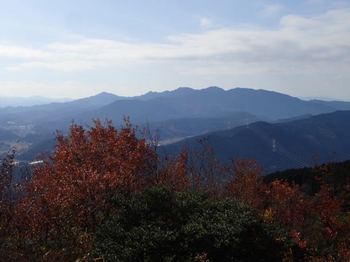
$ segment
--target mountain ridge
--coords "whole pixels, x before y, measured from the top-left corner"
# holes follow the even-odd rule
[[[180,142],[165,146],[163,149],[165,154],[172,154],[179,151],[183,148],[199,149],[200,145],[197,141],[206,141],[213,149],[221,160],[225,161],[229,161],[233,158],[248,158],[255,159],[264,166],[266,172],[271,172],[291,168],[311,166],[318,161],[322,162],[341,161],[350,159],[350,120],[350,111],[336,111],[336,112],[314,116],[304,119],[281,123],[269,123],[261,121],[229,130],[213,132],[208,134],[187,139]]]
[[[5,108],[0,111],[0,124],[8,130],[18,132],[28,147],[34,147],[39,143],[45,145],[45,139],[51,138],[56,130],[66,133],[71,123],[90,125],[93,119],[110,120],[117,126],[122,125],[124,117],[129,117],[132,123],[139,126],[145,126],[149,124],[155,131],[159,128],[164,139],[171,142],[213,131],[249,124],[253,121],[262,120],[273,123],[302,119],[314,115],[333,112],[341,108],[350,108],[350,102],[305,101],[282,93],[260,89],[236,88],[225,90],[219,87],[212,86],[204,89],[194,89],[187,87],[181,87],[172,91],[156,92],[149,92],[143,95],[134,97],[125,97],[106,92],[102,92],[93,96],[62,103],[54,103],[29,107]],[[0,142],[4,141],[0,136]]]

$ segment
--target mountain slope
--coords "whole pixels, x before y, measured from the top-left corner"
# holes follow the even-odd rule
[[[79,121],[88,121],[94,118],[107,118],[119,121],[125,116],[129,116],[133,122],[139,123],[161,121],[172,119],[189,118],[199,118],[203,117],[210,118],[227,116],[235,112],[245,112],[265,119],[276,120],[282,118],[296,117],[301,115],[325,113],[335,111],[335,109],[329,106],[301,100],[297,98],[282,94],[263,90],[256,90],[240,88],[233,89],[226,91],[216,87],[213,87],[205,89],[199,90],[188,89],[176,90],[166,95],[147,100],[140,99],[136,100],[129,99],[116,101],[97,110],[93,110],[77,115],[75,119]]]
[[[329,101],[315,100],[311,100],[310,102],[321,105],[325,105],[329,107],[331,107],[338,110],[350,110],[350,102],[340,101]]]
[[[176,97],[188,95],[192,94],[196,92],[196,90],[188,87],[180,87],[172,91],[154,92],[151,91],[143,95],[139,96],[133,97],[133,99],[140,100],[149,100],[157,98],[172,97]]]
[[[35,96],[31,97],[0,97],[0,108],[9,107],[28,106],[32,106],[45,104],[57,102],[67,102],[71,100],[69,99],[63,99],[65,98],[60,99],[50,98],[38,96]]]
[[[169,143],[166,140],[180,139],[183,138],[207,133],[215,131],[229,129],[243,125],[245,125],[261,120],[255,116],[248,113],[242,112],[236,112],[226,117],[216,118],[188,118],[168,120],[159,122],[152,122],[146,125],[154,135],[158,135],[158,137],[162,143]]]
[[[63,103],[53,103],[28,107],[11,107],[3,108],[0,112],[0,123],[5,123],[9,121],[19,123],[24,123],[37,124],[37,122],[43,122],[50,121],[67,117],[71,120],[75,117],[73,116],[87,110],[97,109],[98,108],[111,103],[122,98],[113,94],[105,93],[101,93],[91,97],[85,98]]]
[[[9,121],[38,125],[42,126],[46,124],[49,126],[53,123],[63,123],[54,125],[58,128],[66,126],[73,120],[87,124],[94,118],[111,119],[119,123],[125,116],[129,116],[134,123],[141,123],[161,121],[173,119],[192,118],[210,118],[225,117],[237,112],[245,112],[259,117],[264,119],[275,120],[294,117],[311,114],[312,115],[330,112],[337,110],[332,104],[306,101],[293,97],[279,93],[262,90],[256,90],[244,88],[237,88],[226,91],[217,87],[211,87],[200,90],[196,90],[189,88],[180,88],[173,91],[167,91],[159,93],[152,92],[141,96],[133,97],[120,97],[112,94],[104,93],[91,97],[77,100],[65,103],[55,103],[44,105],[30,107],[6,108],[0,112],[0,123],[5,123]]]
[[[27,137],[26,142],[35,148],[35,144],[43,142],[47,137],[51,137],[54,130],[59,130],[65,133],[72,121],[79,124],[90,125],[92,120],[97,118],[113,120],[114,124],[118,126],[122,123],[124,117],[129,116],[132,123],[142,126],[152,124],[153,130],[161,130],[161,139],[176,140],[222,129],[232,128],[238,125],[246,124],[256,120],[277,121],[293,118],[298,119],[306,116],[335,111],[339,104],[324,102],[306,101],[276,92],[243,88],[238,88],[226,90],[216,87],[212,87],[200,90],[188,88],[179,88],[173,91],[158,92],[151,92],[141,96],[133,97],[122,97],[107,93],[103,93],[90,97],[64,103],[57,103],[28,107],[13,107],[0,110],[0,124],[8,129],[15,130],[20,129],[25,131],[22,136],[33,134],[31,138]]]
[[[188,137],[202,134],[219,130],[228,129],[242,125],[245,125],[260,120],[256,117],[247,113],[238,112],[224,118],[190,118],[170,120],[159,122],[153,122],[138,126],[138,128],[142,134],[146,131],[146,134],[158,139],[161,144],[166,144],[177,141],[180,141]],[[17,156],[22,160],[30,161],[36,158],[41,153],[51,152],[53,150],[55,143],[55,134],[47,132],[46,133],[36,134],[30,134],[23,138],[24,142],[32,144],[31,148],[27,151]],[[115,123],[118,128],[120,126]]]
[[[262,164],[265,170],[269,172],[291,168],[309,166],[313,165],[318,162],[340,161],[350,159],[350,111],[339,111],[337,112],[315,116],[305,119],[282,123],[271,124],[264,122],[259,122],[229,130],[211,133],[206,135],[192,138],[170,145],[163,147],[164,152],[172,154],[179,151],[182,147],[195,148],[200,147],[198,140],[206,140],[208,144],[212,146],[218,157],[224,161],[227,161],[233,158],[250,158],[255,159]]]
[[[1,128],[0,129],[0,141],[11,141],[15,140],[19,138],[14,132]]]

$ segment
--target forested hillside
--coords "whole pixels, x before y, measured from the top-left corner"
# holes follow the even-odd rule
[[[277,123],[258,122],[228,130],[210,133],[200,136],[187,139],[164,147],[163,150],[165,154],[179,153],[183,147],[192,150],[196,150],[201,147],[203,143],[210,146],[222,161],[229,161],[233,158],[239,157],[256,159],[263,167],[266,173],[270,173],[275,171],[293,168],[309,167],[318,164],[334,161],[342,161],[350,159],[350,111],[338,111],[333,113],[323,114],[302,119]]]

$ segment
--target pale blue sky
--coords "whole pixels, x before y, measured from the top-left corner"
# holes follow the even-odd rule
[[[213,85],[229,88],[240,86],[273,90],[300,96],[318,96],[350,99],[350,1],[324,0],[255,1],[217,0],[77,0],[48,1],[44,0],[0,0],[0,96],[24,96],[39,95],[55,97],[79,97],[91,95],[103,91],[107,91],[122,95],[137,95],[151,90],[158,91],[185,86],[200,88]]]

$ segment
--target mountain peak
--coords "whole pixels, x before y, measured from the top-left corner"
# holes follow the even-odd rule
[[[118,100],[122,99],[123,97],[118,96],[114,94],[106,92],[102,92],[97,94],[96,95],[84,98],[73,101],[71,103],[75,104],[79,103],[77,104],[83,103],[83,104],[87,103],[90,105],[101,106],[106,105],[115,101]]]
[[[188,91],[195,90],[193,88],[187,87],[179,87],[173,91],[182,91],[187,90]]]
[[[225,92],[225,90],[219,87],[215,86],[211,86],[200,90],[198,91],[213,92]]]
[[[120,97],[116,95],[108,92],[102,92],[100,93],[99,93],[96,95],[92,97]]]
[[[205,90],[221,90],[219,91],[225,90],[217,86],[211,86],[204,89]]]

